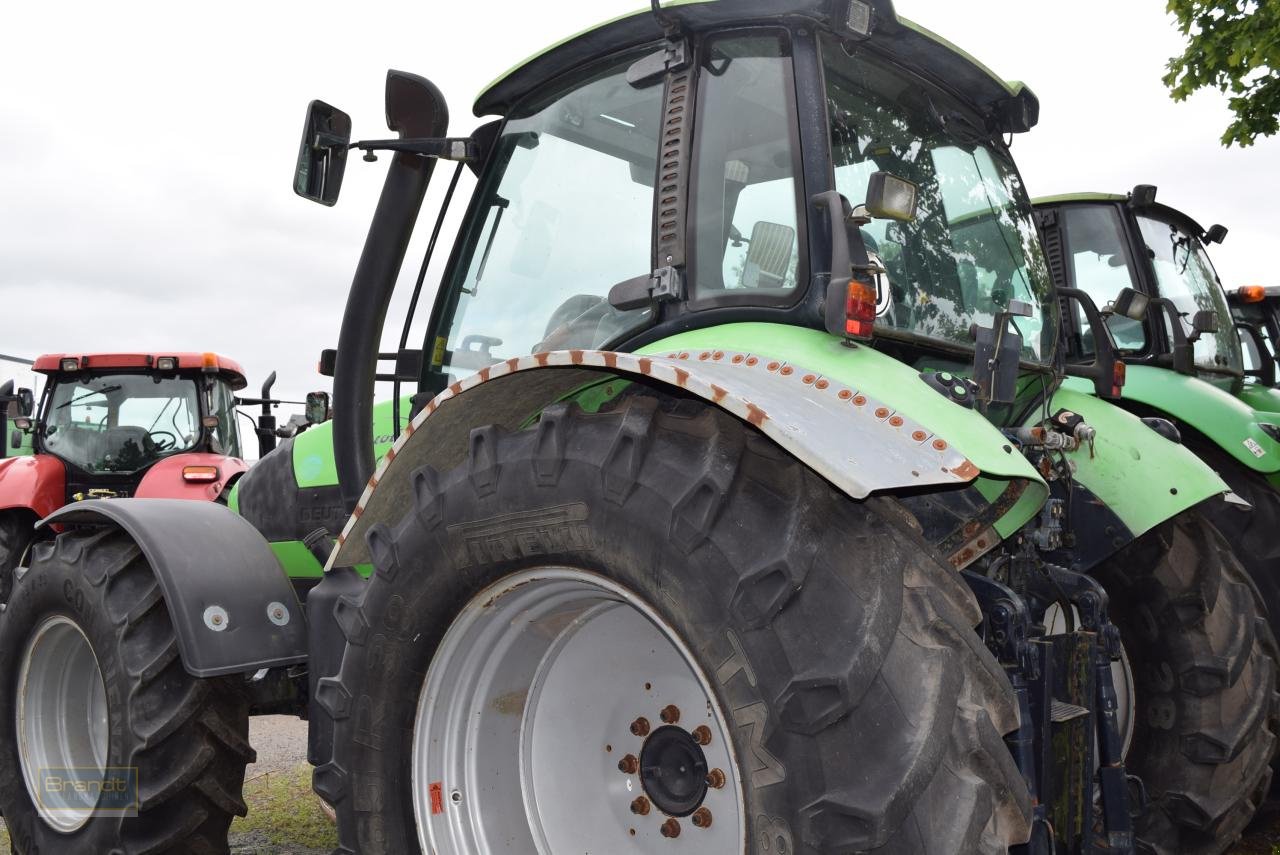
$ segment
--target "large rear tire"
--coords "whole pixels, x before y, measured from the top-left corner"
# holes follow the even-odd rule
[[[245,766],[255,756],[247,740],[248,705],[231,680],[199,680],[186,673],[179,658],[176,637],[158,584],[142,553],[127,535],[109,529],[91,532],[71,531],[32,546],[29,568],[15,579],[13,594],[0,624],[0,770],[0,807],[17,852],[23,855],[101,855],[105,853],[172,855],[215,855],[228,852],[227,833],[232,817],[247,812],[241,796]],[[109,814],[92,800],[76,803],[34,798],[50,769],[136,769],[137,816]],[[87,788],[102,780],[100,772],[76,775]],[[114,773],[105,780],[128,784],[128,773]]]
[[[1249,470],[1215,446],[1201,443],[1193,447],[1196,454],[1212,466],[1237,495],[1253,507],[1247,511],[1223,501],[1206,508],[1206,514],[1223,535],[1233,544],[1235,553],[1260,592],[1274,633],[1280,628],[1280,568],[1280,492],[1259,473]]]
[[[0,604],[7,603],[12,587],[13,572],[33,537],[33,521],[24,513],[9,511],[0,513]]]
[[[359,602],[340,603],[337,612],[348,642],[340,674],[323,682],[316,699],[338,720],[333,761],[316,770],[316,791],[339,810],[341,852],[365,855],[609,852],[779,855],[853,853],[1003,853],[1030,833],[1027,790],[1001,737],[1018,725],[1015,702],[1005,676],[973,631],[981,615],[968,590],[889,501],[852,502],[761,435],[704,404],[634,395],[610,411],[587,415],[574,405],[554,405],[530,428],[510,434],[491,427],[473,430],[468,459],[450,472],[415,471],[404,517],[375,523],[368,532],[376,573]],[[709,787],[687,771],[701,768],[691,735],[708,769]],[[715,822],[695,822],[701,807]]]
[[[1143,780],[1151,802],[1136,824],[1141,850],[1162,853],[1222,853],[1238,838],[1267,792],[1277,731],[1277,649],[1259,597],[1225,538],[1196,510],[1186,512],[1140,538],[1095,572],[1111,597],[1110,619],[1117,625],[1133,668],[1136,720],[1126,767]]]

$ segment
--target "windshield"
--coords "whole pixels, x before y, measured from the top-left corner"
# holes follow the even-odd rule
[[[461,261],[456,267],[447,305],[432,350],[431,370],[460,377],[504,359],[558,349],[599,347],[648,321],[652,310],[617,311],[606,300],[612,285],[650,273],[653,191],[663,86],[636,89],[626,82],[626,69],[638,58],[633,54],[589,78],[519,110],[510,118],[495,146],[494,162],[474,210]]]
[[[62,380],[53,389],[41,428],[45,450],[88,472],[125,474],[135,472],[164,456],[192,449],[199,439],[200,423],[197,385],[194,380],[133,374],[121,374]]]
[[[1150,253],[1161,296],[1172,300],[1183,319],[1184,327],[1189,333],[1191,319],[1197,311],[1207,310],[1215,313],[1218,329],[1217,333],[1204,333],[1194,345],[1196,366],[1207,369],[1243,371],[1243,360],[1237,334],[1230,320],[1231,315],[1215,271],[1199,239],[1175,225],[1140,214],[1137,219],[1142,237]]]
[[[1027,197],[1018,175],[1002,144],[984,131],[982,120],[945,94],[856,53],[851,56],[836,39],[823,42],[836,188],[856,207],[865,200],[869,176],[882,170],[914,182],[919,188],[918,215],[912,222],[875,220],[861,230],[868,249],[886,270],[879,283],[877,331],[887,328],[972,349],[972,325],[991,326],[996,315],[1016,299],[1030,305],[1033,314],[1013,321],[1023,338],[1023,360],[1044,363],[1051,359],[1057,339],[1056,310],[1050,298],[1050,282]]]

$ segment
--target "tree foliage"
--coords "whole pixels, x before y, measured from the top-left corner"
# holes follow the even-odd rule
[[[1244,148],[1253,144],[1256,138],[1275,135],[1280,126],[1280,0],[1168,0],[1167,9],[1176,19],[1178,28],[1189,40],[1183,55],[1170,59],[1164,81],[1175,101],[1180,101],[1202,88],[1213,88],[1227,94],[1235,119],[1222,135],[1223,146],[1237,144]]]

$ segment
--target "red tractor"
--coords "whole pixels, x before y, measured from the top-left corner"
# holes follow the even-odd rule
[[[0,604],[6,600],[11,574],[35,534],[35,522],[67,504],[89,498],[138,497],[219,501],[246,470],[236,419],[236,403],[276,403],[270,401],[237,399],[235,393],[247,386],[244,372],[238,363],[213,353],[133,354],[65,354],[47,354],[35,360],[32,369],[46,378],[38,407],[30,390],[14,391],[12,382],[0,385],[0,500]]]

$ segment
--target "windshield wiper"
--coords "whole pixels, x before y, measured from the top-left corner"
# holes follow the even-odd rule
[[[84,399],[99,394],[104,395],[121,390],[122,386],[118,384],[105,387],[99,390],[92,390],[74,398],[58,406],[56,409],[63,409]]]

